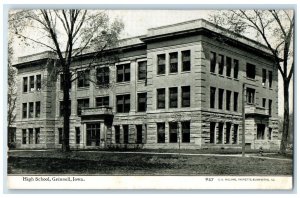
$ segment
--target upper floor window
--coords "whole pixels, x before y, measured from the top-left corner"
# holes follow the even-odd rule
[[[169,88],[169,108],[177,108],[178,106],[178,91],[177,87],[171,87],[173,88]]]
[[[109,105],[109,96],[104,96],[106,97],[97,97],[96,100],[96,106],[99,107],[104,106],[108,107]]]
[[[35,103],[35,117],[39,118],[40,117],[40,113],[41,107],[40,101],[39,101]]]
[[[125,94],[127,95],[119,95],[116,97],[117,107],[117,113],[128,113],[130,110],[130,94]]]
[[[37,75],[36,78],[36,90],[39,91],[41,90],[41,75]]]
[[[226,90],[226,110],[230,111],[231,105],[231,92],[232,91]]]
[[[188,50],[180,52],[182,53],[182,71],[190,71],[191,69],[191,57],[190,50]]]
[[[97,85],[105,85],[109,84],[109,67],[100,67],[102,68],[97,68],[96,71],[96,75]]]
[[[262,85],[265,86],[266,85],[266,81],[267,77],[266,69],[262,69]]]
[[[210,55],[210,72],[215,73],[216,63],[216,53],[215,52],[211,52]]]
[[[27,118],[27,103],[23,103],[22,106],[22,118]]]
[[[143,80],[147,78],[147,62],[145,61],[141,61],[139,62],[138,63],[138,80]]]
[[[239,61],[235,59],[234,58],[233,64],[234,62],[234,78],[237,79],[238,78],[239,66]]]
[[[271,117],[272,113],[272,100],[269,99],[269,114]]]
[[[255,89],[249,88],[248,89],[247,87],[246,92],[247,103],[252,104],[254,104],[255,98]]]
[[[262,98],[262,107],[265,108],[266,106],[266,98]]]
[[[86,99],[78,99],[77,102],[77,114],[80,115],[81,115],[82,109],[84,108],[88,108],[89,106],[89,99],[88,98]]]
[[[30,91],[34,91],[34,76],[30,76],[29,78],[30,84],[30,88],[29,89]]]
[[[165,74],[165,69],[166,71],[165,66],[165,61],[166,59],[165,54],[159,54],[161,55],[157,55],[157,74]]]
[[[164,109],[165,107],[165,88],[160,88],[162,89],[157,89],[157,109]]]
[[[181,86],[182,96],[182,107],[190,107],[190,86],[183,86],[182,88]]]
[[[223,101],[224,89],[219,89],[219,96],[218,100],[219,104],[218,102],[219,106],[219,109],[223,109]]]
[[[23,92],[27,92],[28,90],[28,77],[23,77]]]
[[[169,54],[170,60],[170,73],[177,73],[178,71],[178,53],[176,52],[171,53]]]
[[[210,87],[210,108],[215,108],[215,102],[216,92],[216,88],[214,87]]]
[[[34,112],[34,104],[35,103],[31,102],[29,104],[29,118],[33,118]]]
[[[230,57],[226,57],[226,75],[227,77],[231,77],[231,73],[232,63],[232,59]]]
[[[68,109],[65,109],[64,104],[64,102],[62,101],[60,101],[60,109],[59,114],[61,117],[65,114],[63,113]],[[69,112],[71,109],[71,102],[69,99],[68,106]]]
[[[86,70],[82,71],[78,71],[77,73],[78,77],[78,86],[79,88],[84,87],[89,87],[89,82],[90,70]]]
[[[220,53],[218,62],[219,68],[219,74],[222,75],[223,75],[224,65],[224,55],[221,55]]]
[[[117,65],[117,82],[121,82],[130,81],[130,63],[125,64]]]
[[[246,69],[246,75],[248,78],[255,79],[256,72],[255,65],[248,63],[247,62]]]
[[[147,109],[147,93],[138,93],[138,112],[145,112]]]
[[[234,111],[238,111],[238,92],[234,92],[234,102],[233,109]]]
[[[272,88],[272,80],[273,78],[272,71],[269,71],[269,88]]]

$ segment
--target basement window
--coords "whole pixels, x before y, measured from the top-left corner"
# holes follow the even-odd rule
[[[232,144],[237,144],[238,142],[238,124],[234,124],[233,135]]]
[[[178,136],[177,132],[178,128],[178,123],[176,122],[170,122],[169,125],[169,133],[170,141],[168,142],[173,143],[177,143],[177,137],[178,139],[177,134]]]
[[[182,142],[185,143],[189,143],[190,141],[190,122],[188,121],[184,122],[181,123],[182,127]]]
[[[116,125],[115,127],[114,125],[115,131],[115,143],[120,143],[120,126]]]
[[[257,124],[257,140],[264,140],[265,136],[264,138],[265,134],[265,125],[263,124]]]
[[[63,129],[62,128],[58,128],[58,144],[62,144],[62,141],[63,137],[62,139],[63,135]]]
[[[27,134],[26,129],[22,129],[22,144],[26,144],[27,142]]]
[[[223,144],[223,131],[224,123],[220,122],[218,128],[217,140],[217,144]]]
[[[255,79],[256,72],[255,67],[255,65],[248,63],[247,62],[246,69],[246,76],[251,79]]]
[[[165,123],[157,123],[157,142],[160,143],[165,143]]]
[[[210,122],[210,143],[213,143],[211,144],[215,143],[215,131],[216,123],[214,122]]]
[[[35,128],[35,144],[40,144],[40,128]]]
[[[127,125],[123,125],[123,139],[124,137],[123,141],[124,139],[124,144],[128,144],[129,142],[129,126]]]

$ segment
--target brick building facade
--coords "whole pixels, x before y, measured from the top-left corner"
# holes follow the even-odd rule
[[[189,148],[194,149],[216,147],[241,147],[242,135],[242,111],[244,107],[246,118],[246,146],[256,149],[262,146],[267,149],[279,149],[278,128],[278,83],[277,69],[273,64],[272,57],[267,48],[255,41],[229,32],[204,20],[196,20],[172,25],[149,29],[147,35],[121,40],[118,48],[107,50],[107,58],[118,53],[118,59],[102,58],[86,69],[90,62],[93,52],[88,52],[74,58],[72,68],[78,76],[77,80],[73,81],[70,90],[70,106],[71,110],[70,125],[70,146],[74,149],[116,147],[138,148],[178,148],[179,144],[181,148]],[[63,124],[62,112],[64,108],[61,102],[63,99],[60,76],[54,81],[49,79],[53,73],[53,65],[57,63],[55,55],[49,52],[44,52],[39,54],[19,58],[19,63],[14,66],[18,69],[17,85],[18,91],[16,128],[16,136],[17,148],[27,149],[40,148],[61,148]],[[242,105],[242,96],[244,88],[245,106]]]

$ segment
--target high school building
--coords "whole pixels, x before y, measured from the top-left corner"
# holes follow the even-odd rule
[[[72,69],[77,77],[70,88],[70,146],[74,149],[103,148],[111,147],[130,148],[167,148],[176,149],[180,147],[186,149],[242,147],[242,112],[245,111],[245,130],[246,146],[255,149],[262,147],[266,149],[279,149],[278,126],[278,97],[277,70],[273,63],[272,56],[266,47],[255,41],[227,31],[204,20],[195,20],[182,23],[149,29],[147,35],[121,40],[118,47],[107,50],[105,56],[92,62],[92,58],[95,52],[90,51],[75,57]],[[57,58],[54,53],[45,52],[19,58],[19,63],[14,66],[18,69],[17,83],[18,93],[16,127],[16,146],[21,149],[46,148],[60,148],[62,143],[63,123],[62,115],[64,108],[62,104],[63,96],[61,86],[63,82],[59,74],[56,81],[51,80],[54,73],[53,65],[57,64]],[[117,54],[117,59],[112,57]]]

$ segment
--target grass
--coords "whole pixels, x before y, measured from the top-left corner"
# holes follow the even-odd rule
[[[23,151],[9,153],[8,160],[8,174],[69,174],[92,175],[180,175],[252,175],[292,175],[292,161],[288,160],[266,159],[249,157],[245,158],[229,156],[192,156],[161,154],[162,155],[151,154],[121,153],[82,152],[80,151],[75,151],[68,153],[64,153],[56,151]]]

